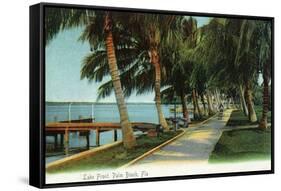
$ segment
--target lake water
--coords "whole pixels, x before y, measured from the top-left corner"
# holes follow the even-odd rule
[[[93,117],[96,122],[120,122],[119,117],[119,113],[118,108],[116,104],[106,104],[76,103],[71,104],[67,103],[46,103],[46,123],[57,121],[66,121],[70,119],[73,120],[83,118],[91,118]],[[149,104],[145,103],[135,104],[127,104],[128,112],[130,121],[135,122],[143,122],[158,123],[158,119],[156,107],[154,103]],[[86,146],[86,140],[85,136],[80,136],[79,133],[70,133],[69,145],[71,149],[82,148]],[[108,131],[100,134],[100,144],[102,145],[114,142],[113,141],[113,131]],[[174,113],[170,112],[170,108],[174,108],[174,105],[162,105],[162,110],[166,118],[167,117],[173,117]],[[95,131],[90,131],[90,146],[95,148],[95,141],[96,137],[95,135]],[[46,163],[65,157],[61,154],[48,157],[46,157]],[[47,145],[51,145],[54,141],[54,137],[50,136],[46,136],[46,141]],[[118,140],[122,140],[122,135],[120,130],[118,130]],[[182,116],[182,113],[177,113],[177,116]],[[60,136],[59,139],[60,142]]]
[[[67,104],[69,103],[64,104],[60,103],[56,104],[52,103],[50,104],[46,103],[46,123],[56,121],[61,121],[68,120],[69,116],[69,108],[70,110],[70,115],[72,120],[77,119],[80,117],[85,118],[89,118],[93,116],[96,122],[119,122],[119,114],[118,109],[116,104]],[[149,104],[145,103],[146,104],[127,104],[128,112],[130,121],[137,122],[145,122],[158,123],[158,120],[156,107],[154,103]],[[162,105],[162,109],[165,117],[172,117],[174,114],[170,112],[169,108],[173,108],[173,105]]]

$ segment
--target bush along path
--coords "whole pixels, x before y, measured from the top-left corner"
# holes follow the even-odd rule
[[[190,162],[195,163],[193,162],[200,163],[208,163],[208,159],[220,137],[222,133],[224,127],[229,118],[232,111],[231,109],[225,111],[222,118],[218,118],[218,116],[213,117],[204,124],[200,124],[196,126],[188,128],[186,132],[183,136],[152,154],[144,158],[134,165],[152,165],[163,164],[167,165],[182,162],[186,163]]]

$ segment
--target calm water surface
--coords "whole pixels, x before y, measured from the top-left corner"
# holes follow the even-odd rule
[[[46,103],[46,123],[57,121],[65,121],[70,119],[72,120],[84,118],[93,118],[97,122],[119,122],[119,114],[118,109],[116,104],[105,104],[75,103],[71,104],[67,103]],[[141,103],[139,104],[127,104],[128,112],[130,121],[135,122],[143,122],[158,123],[157,111],[154,103],[149,104],[145,103],[146,104]],[[86,140],[85,136],[80,136],[78,132],[76,133],[70,133],[69,145],[71,149],[82,148],[86,146]],[[113,131],[109,131],[101,133],[100,138],[100,144],[102,145],[114,142],[113,141]],[[170,108],[174,108],[174,105],[162,105],[162,109],[165,117],[173,117],[174,113],[170,112]],[[55,154],[49,157],[46,157],[46,163],[65,157],[62,153],[55,155]],[[90,131],[90,146],[95,147],[96,136],[94,131]],[[47,145],[52,145],[54,141],[54,137],[50,136],[46,136],[46,141]],[[118,130],[118,140],[122,140],[122,135],[120,130]],[[176,115],[181,116],[181,112]]]

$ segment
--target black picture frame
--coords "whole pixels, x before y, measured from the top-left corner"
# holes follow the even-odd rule
[[[29,180],[30,185],[40,188],[50,188],[57,187],[78,186],[108,184],[144,182],[151,181],[162,181],[184,179],[206,178],[217,177],[240,176],[248,175],[269,174],[274,173],[274,110],[274,18],[272,17],[241,15],[222,14],[206,13],[201,13],[177,11],[129,8],[119,7],[108,7],[88,5],[63,4],[55,3],[40,3],[35,5],[30,6],[30,57],[30,130],[30,137],[29,141],[30,145],[29,158]],[[133,179],[111,180],[67,183],[47,184],[45,182],[45,143],[44,139],[45,135],[44,129],[45,123],[45,47],[44,12],[46,7],[67,8],[84,9],[103,10],[110,11],[131,12],[150,13],[165,14],[184,15],[199,16],[216,17],[263,20],[270,21],[272,28],[272,63],[271,74],[272,78],[271,83],[271,90],[272,94],[271,101],[272,105],[271,126],[271,170],[258,171],[238,172],[203,174],[180,176],[172,176],[152,178]]]

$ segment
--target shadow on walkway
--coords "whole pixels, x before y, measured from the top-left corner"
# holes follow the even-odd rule
[[[228,110],[224,112],[224,117],[220,120],[216,117],[214,117],[204,124],[187,129],[186,133],[181,137],[175,141],[152,154],[136,163],[135,165],[149,164],[153,165],[163,163],[176,163],[180,161],[188,163],[189,162],[202,162],[207,163],[210,155],[219,139],[221,135],[227,121],[232,111],[233,110]]]

